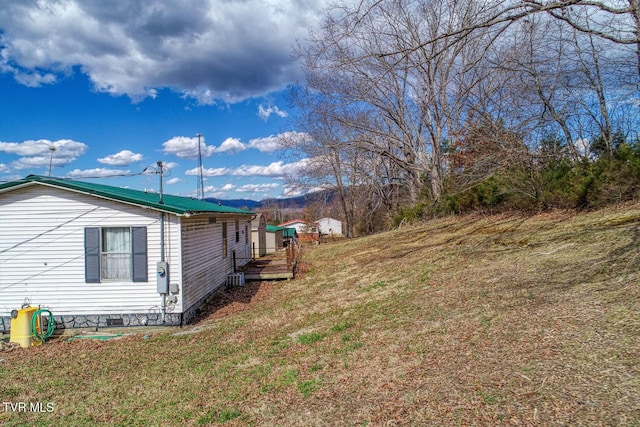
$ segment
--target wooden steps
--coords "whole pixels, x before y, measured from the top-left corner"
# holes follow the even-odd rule
[[[298,250],[291,249],[287,249],[270,254],[252,261],[237,270],[244,273],[245,280],[272,280],[293,279],[295,274],[295,266],[296,268]]]

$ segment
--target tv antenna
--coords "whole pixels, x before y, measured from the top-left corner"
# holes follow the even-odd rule
[[[48,175],[50,178],[52,171],[52,163],[55,150],[56,152],[56,147],[53,145],[49,145],[50,156],[49,163],[49,171]]]

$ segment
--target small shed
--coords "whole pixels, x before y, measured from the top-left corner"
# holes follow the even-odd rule
[[[267,252],[267,246],[266,223],[265,216],[261,213],[257,213],[255,217],[251,222],[252,238],[253,246],[252,251],[252,255],[253,259],[265,256]]]
[[[272,253],[284,248],[283,239],[283,229],[285,228],[271,225],[266,225],[266,253]]]
[[[323,218],[316,221],[318,225],[320,233],[324,235],[331,236],[342,236],[342,222],[338,220],[331,218]]]
[[[298,234],[295,228],[290,228],[282,227],[283,245],[284,247],[288,247],[292,245],[297,245],[298,243]]]

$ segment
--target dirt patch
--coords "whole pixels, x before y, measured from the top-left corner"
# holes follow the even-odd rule
[[[200,309],[193,325],[212,319],[221,318],[242,312],[253,308],[266,298],[270,296],[273,290],[291,282],[288,280],[279,280],[275,281],[248,281],[245,285],[226,288],[221,289],[212,295],[204,305]],[[304,277],[311,267],[309,263],[303,262],[299,262],[296,269],[296,279],[300,280]]]
[[[251,281],[242,286],[237,286],[224,289],[218,291],[201,307],[197,317],[193,324],[197,324],[209,320],[224,317],[242,312],[253,308],[261,301],[270,295],[271,291],[281,283],[276,281]]]

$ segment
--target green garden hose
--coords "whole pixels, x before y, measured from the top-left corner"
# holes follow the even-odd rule
[[[47,309],[38,309],[33,315],[31,321],[31,331],[35,339],[41,342],[45,342],[45,340],[51,336],[54,332],[55,326],[54,318],[51,312]],[[43,313],[48,313],[49,318],[47,324],[47,330],[43,332],[38,332],[38,320]]]

